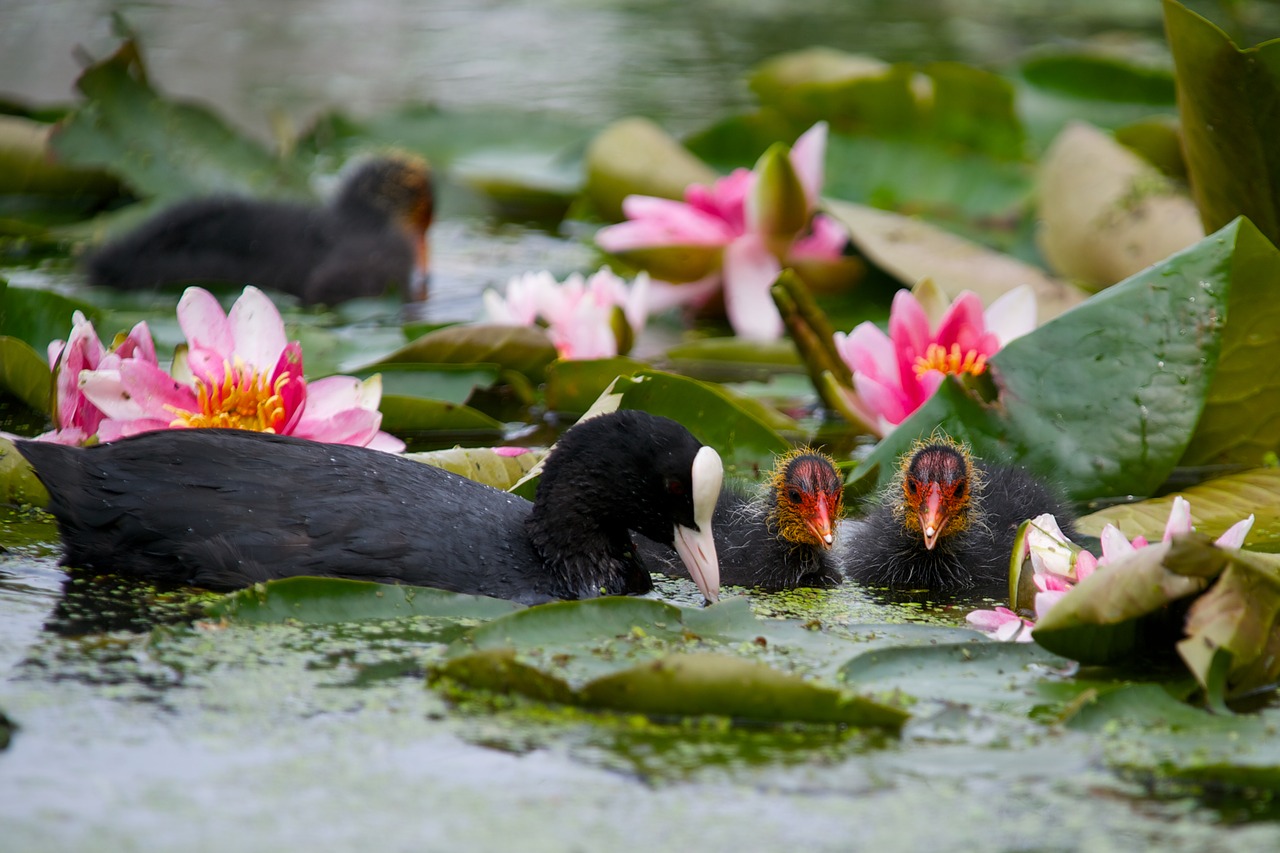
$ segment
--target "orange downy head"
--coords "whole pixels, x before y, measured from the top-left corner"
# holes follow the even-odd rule
[[[780,537],[790,542],[816,545],[828,550],[835,542],[836,526],[842,514],[843,484],[831,457],[810,448],[798,448],[780,459],[775,467],[770,486],[775,499],[774,518]]]
[[[903,456],[900,472],[901,494],[900,517],[908,529],[919,533],[926,549],[932,550],[943,537],[965,530],[972,521],[971,496],[979,475],[966,446],[944,436],[919,443]]]

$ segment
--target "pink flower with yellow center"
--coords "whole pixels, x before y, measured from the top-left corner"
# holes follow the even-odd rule
[[[988,361],[1005,343],[1034,329],[1036,305],[1033,290],[1024,286],[1006,293],[984,312],[980,299],[973,292],[964,291],[948,307],[934,330],[922,305],[910,291],[900,290],[892,303],[887,334],[872,322],[861,323],[850,333],[835,333],[835,348],[852,372],[856,398],[849,400],[850,406],[869,425],[885,435],[927,401],[947,376],[982,375],[986,370]]]
[[[215,298],[202,288],[188,287],[178,305],[178,319],[189,346],[175,358],[172,376],[151,359],[126,357],[116,364],[80,371],[78,382],[80,393],[104,414],[97,431],[99,441],[110,441],[144,432],[172,428],[237,428],[400,452],[405,446],[399,439],[379,430],[381,387],[378,377],[363,381],[350,376],[332,376],[309,383],[303,377],[301,344],[287,341],[281,316],[268,297],[255,287],[247,287],[229,312],[225,314]]]

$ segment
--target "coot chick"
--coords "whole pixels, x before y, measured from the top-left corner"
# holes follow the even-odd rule
[[[832,460],[822,452],[800,447],[778,460],[768,481],[759,488],[750,488],[738,483],[725,484],[712,521],[722,583],[756,587],[769,591],[806,587],[828,588],[839,584],[844,580],[832,552],[843,501],[843,484]],[[667,574],[688,576],[687,570],[658,547],[640,543],[643,556]]]
[[[947,591],[1006,586],[1016,528],[1024,521],[1046,512],[1053,513],[1070,537],[1075,513],[1056,492],[1022,468],[988,463],[973,458],[968,447],[947,437],[936,437],[918,444],[902,457],[897,477],[864,519],[846,525],[845,576],[872,586]]]
[[[374,450],[229,429],[197,429],[154,432],[95,447],[78,448],[26,441],[15,442],[51,495],[48,510],[55,516],[65,548],[63,565],[222,590],[274,579],[305,575],[413,584],[527,602],[649,592],[652,578],[637,557],[629,528],[677,551],[707,600],[717,600],[720,579],[710,524],[722,477],[721,458],[674,421],[628,410],[592,419],[570,428],[547,457],[535,503],[413,460]]]
[[[433,219],[434,199],[430,169],[425,161],[407,154],[372,159],[359,167],[344,181],[330,205],[319,206],[227,196],[189,200],[168,208],[123,237],[92,252],[85,261],[91,284],[126,289],[145,289],[168,285],[216,282],[251,284],[297,295],[303,303],[334,304],[357,297],[379,296],[392,287],[404,293],[410,302],[425,299],[429,265],[426,233]]]

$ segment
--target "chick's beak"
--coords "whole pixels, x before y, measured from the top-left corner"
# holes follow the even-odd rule
[[[930,483],[926,499],[919,511],[919,518],[925,546],[927,550],[932,550],[935,546],[947,521],[947,514],[943,511],[941,489],[937,483]]]
[[[821,547],[828,550],[833,544],[835,536],[833,526],[834,521],[830,505],[825,494],[818,494],[815,510],[807,520],[807,525],[818,541]]]

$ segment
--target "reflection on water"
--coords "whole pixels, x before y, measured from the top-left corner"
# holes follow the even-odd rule
[[[407,102],[433,102],[452,107],[476,105],[565,112],[598,124],[626,114],[649,114],[680,133],[705,124],[708,117],[751,102],[743,72],[762,59],[782,51],[819,44],[894,60],[959,60],[985,64],[1003,64],[1037,43],[1068,40],[1114,30],[1160,39],[1160,5],[1149,0],[821,0],[659,0],[529,0],[447,3],[436,0],[271,0],[185,0],[152,4],[99,0],[0,0],[0,91],[42,101],[66,100],[77,69],[72,53],[77,45],[98,57],[115,46],[108,15],[118,10],[142,38],[157,82],[166,91],[211,102],[258,135],[268,136],[270,117],[288,117],[298,126],[326,105],[367,116]],[[1217,2],[1192,2],[1222,18]]]

